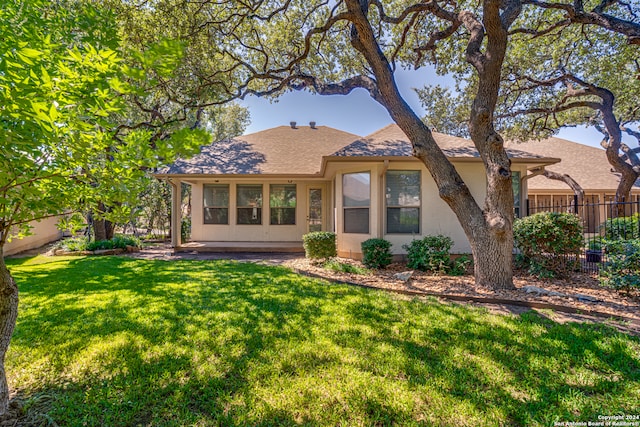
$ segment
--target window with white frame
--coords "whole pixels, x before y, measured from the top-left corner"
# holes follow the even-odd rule
[[[204,220],[204,224],[229,224],[229,184],[205,184],[203,188]]]
[[[296,184],[270,184],[270,196],[269,200],[270,208],[270,225],[294,225],[296,222]]]
[[[236,188],[237,216],[237,224],[241,225],[250,224],[258,225],[262,223],[262,214],[263,186],[260,184],[253,184],[249,185],[245,184],[238,184]]]
[[[343,193],[343,229],[345,233],[360,233],[369,234],[369,228],[370,192],[370,172],[362,172],[360,173],[351,173],[343,175],[343,183],[342,187]]]
[[[420,171],[409,171],[390,170],[386,172],[386,232],[389,234],[420,234],[421,178]]]

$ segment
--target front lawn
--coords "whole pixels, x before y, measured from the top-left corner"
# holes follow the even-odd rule
[[[557,324],[531,313],[518,317],[497,316],[480,309],[441,304],[433,300],[410,300],[382,292],[326,283],[296,275],[284,268],[220,261],[151,261],[123,258],[36,258],[7,261],[21,288],[21,305],[18,323],[7,358],[10,386],[24,402],[28,418],[67,426],[300,425],[362,426],[381,425],[441,425],[445,426],[550,425],[562,421],[596,421],[599,415],[636,414],[640,405],[640,341],[603,325]]]

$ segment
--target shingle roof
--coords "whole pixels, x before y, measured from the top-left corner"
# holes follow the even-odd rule
[[[413,152],[411,143],[402,130],[395,124],[391,124],[338,150],[331,156],[342,157],[396,156],[401,157],[411,157]],[[434,139],[448,158],[478,158],[481,156],[471,140],[435,132],[433,132]],[[546,159],[547,156],[535,154],[518,149],[510,148],[506,151],[510,158],[533,159]]]
[[[619,176],[611,171],[612,167],[608,161],[604,150],[559,138],[550,138],[540,141],[534,141],[517,144],[510,144],[511,148],[516,146],[530,152],[545,156],[553,156],[561,159],[560,163],[546,167],[547,170],[569,175],[581,185],[584,190],[610,190],[615,191],[619,182]],[[538,176],[529,180],[528,185],[529,190],[570,190],[568,186],[562,182]],[[636,184],[636,188],[640,189],[640,180]]]
[[[322,165],[322,157],[330,154],[360,137],[357,135],[324,126],[313,128],[306,126],[299,126],[294,129],[289,126],[282,126],[226,140],[202,147],[200,153],[189,159],[179,159],[173,164],[161,170],[158,174],[314,174],[319,172]]]

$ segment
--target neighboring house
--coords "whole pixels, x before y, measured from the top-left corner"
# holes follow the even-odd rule
[[[205,147],[194,158],[178,161],[156,174],[156,178],[169,180],[174,189],[172,227],[173,245],[178,250],[188,248],[200,250],[213,249],[279,250],[287,245],[301,249],[302,235],[310,231],[324,230],[337,232],[338,255],[355,258],[361,257],[360,243],[372,237],[381,237],[393,242],[392,251],[397,254],[404,253],[402,245],[424,235],[443,234],[450,236],[455,242],[453,253],[469,253],[470,246],[456,217],[439,195],[434,181],[422,163],[412,156],[412,146],[402,131],[395,125],[390,125],[364,138],[324,126],[316,127],[312,122],[311,126],[283,126],[215,143]],[[486,194],[486,175],[479,155],[471,141],[434,132],[435,139],[468,185],[472,194],[481,206]],[[516,147],[508,150],[515,178],[516,209],[520,208],[526,197],[526,182],[521,180],[531,169],[556,163],[560,159],[528,153]],[[183,244],[179,239],[180,212],[177,190],[182,182],[192,185],[191,242]]]
[[[60,217],[52,217],[38,221],[34,221],[30,223],[32,234],[21,239],[15,238],[5,244],[3,252],[5,256],[12,255],[24,251],[37,248],[51,242],[59,239],[63,237],[63,232],[59,230],[57,226]]]
[[[543,156],[553,156],[561,159],[560,163],[548,166],[547,170],[571,176],[585,191],[585,204],[599,205],[589,210],[588,221],[589,230],[594,231],[597,227],[607,216],[605,203],[614,202],[615,194],[620,179],[618,174],[613,171],[603,149],[589,146],[559,138],[550,138],[542,141],[534,141],[518,144],[511,144],[510,147],[520,149]],[[535,176],[528,180],[528,192],[530,213],[550,208],[557,209],[572,205],[574,194],[570,187],[561,181],[548,179],[542,176]],[[631,202],[640,203],[640,181],[638,181],[631,193]]]

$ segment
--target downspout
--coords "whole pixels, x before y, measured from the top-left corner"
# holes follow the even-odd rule
[[[386,220],[386,213],[384,209],[385,203],[386,192],[384,186],[384,177],[389,167],[389,160],[385,159],[383,162],[383,166],[382,170],[379,175],[379,201],[378,205],[379,211],[377,228],[378,230],[378,237],[383,239],[384,233],[384,224]]]

